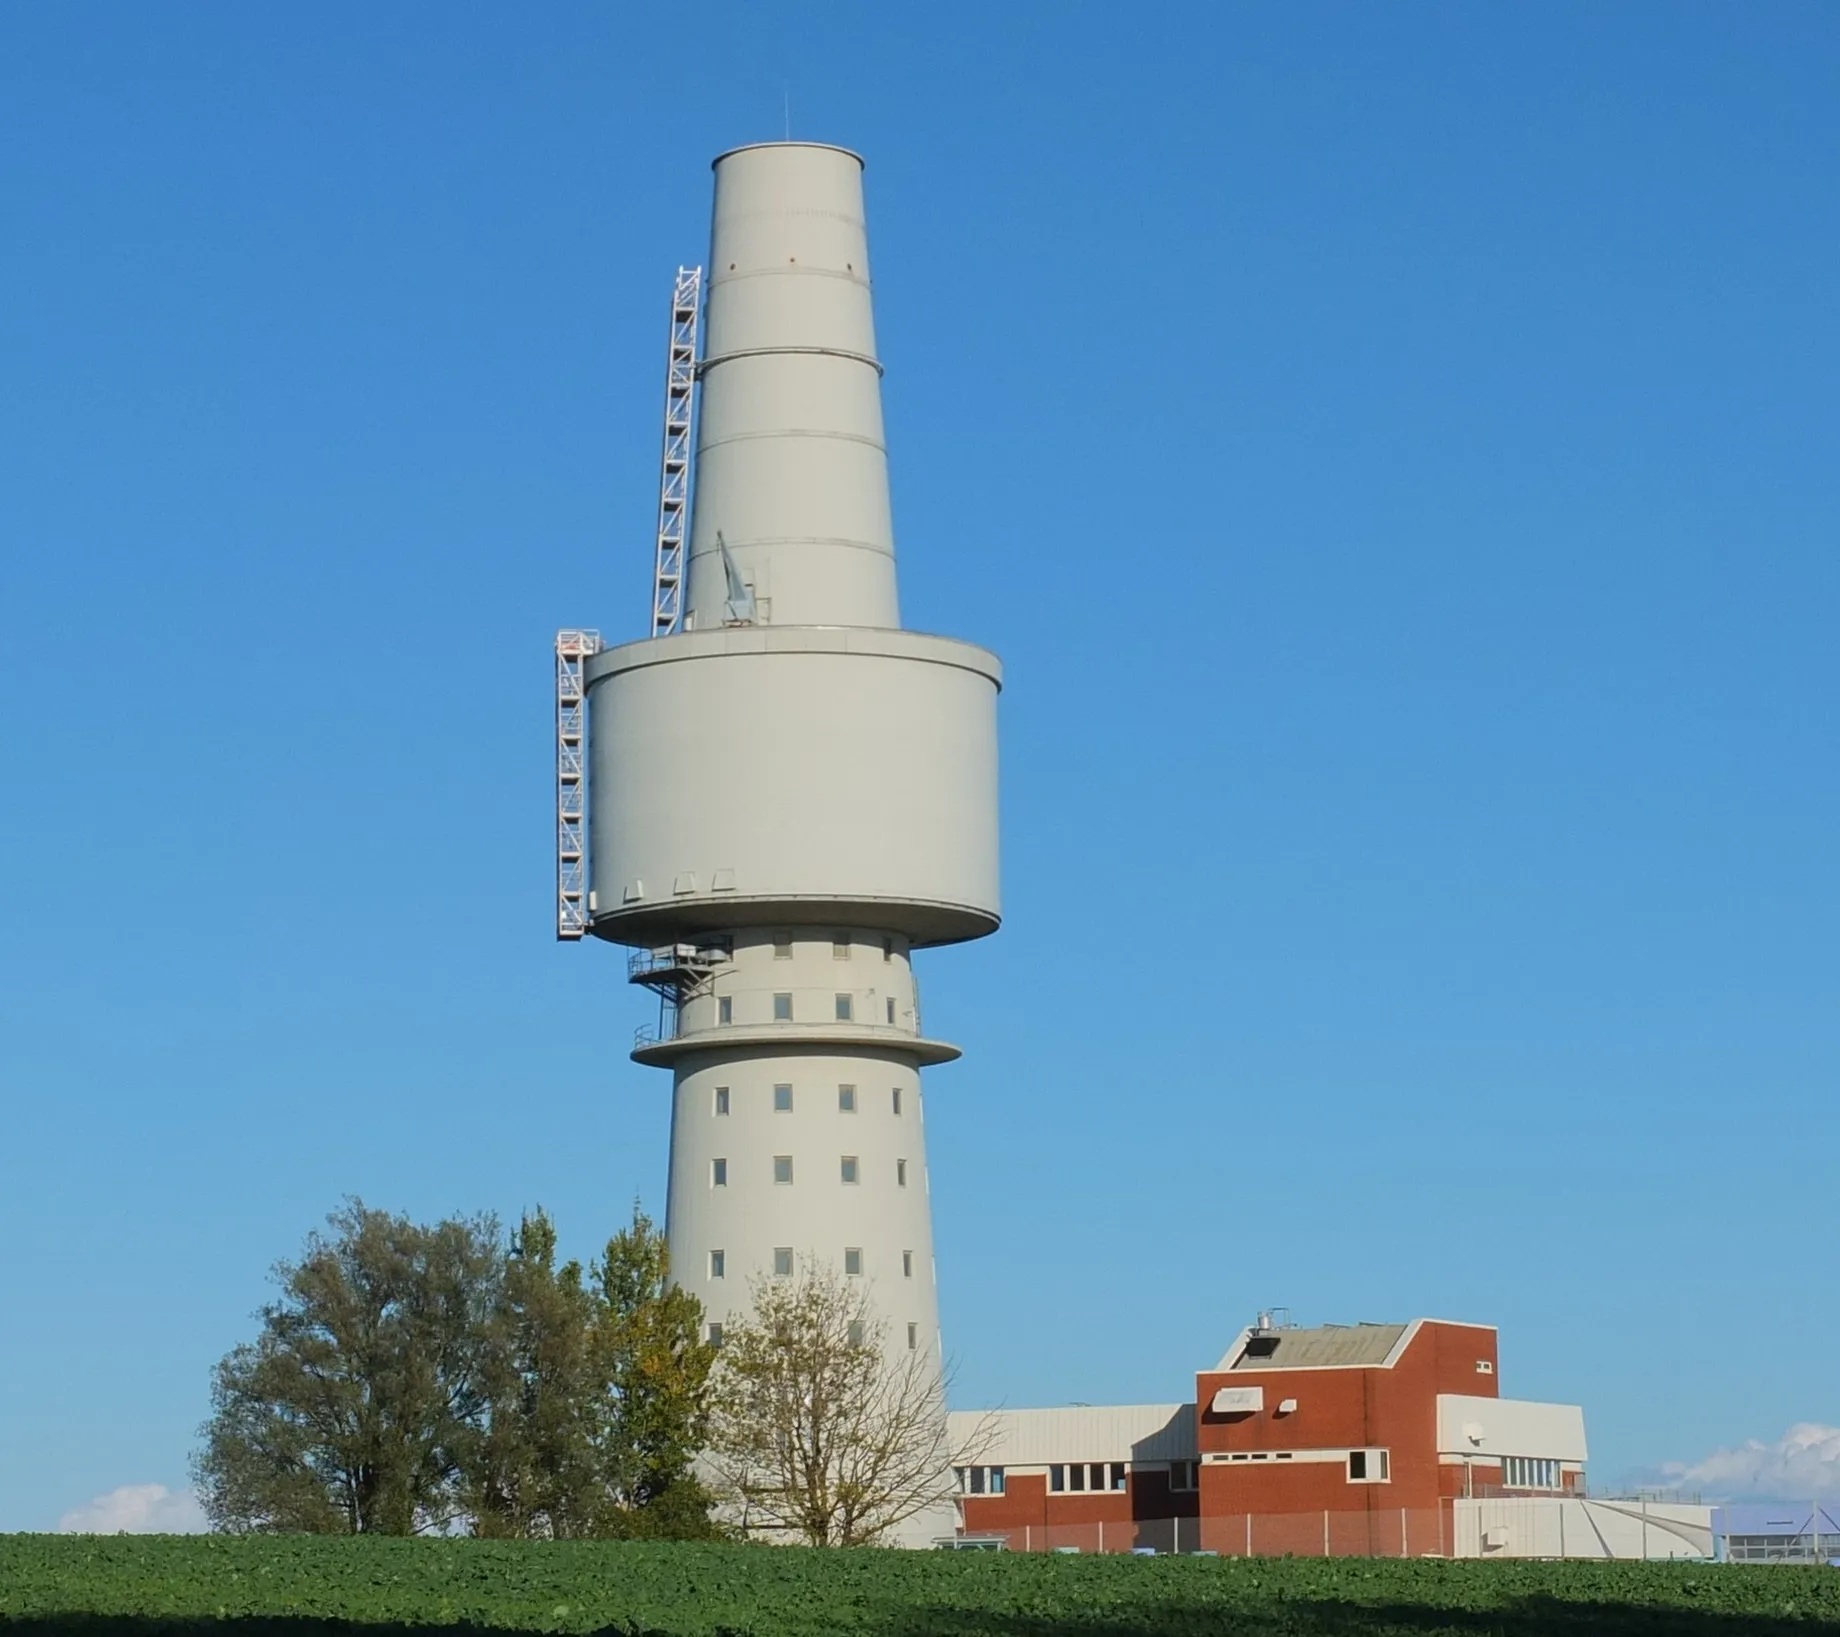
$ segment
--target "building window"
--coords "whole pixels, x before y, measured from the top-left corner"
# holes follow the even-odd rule
[[[841,1179],[844,1184],[855,1184],[859,1182],[859,1161],[857,1156],[843,1156],[840,1163]]]
[[[857,1110],[856,1086],[848,1084],[841,1084],[838,1088],[838,1104],[840,1112],[854,1114]]]
[[[845,993],[835,994],[835,1017],[836,1021],[848,1022],[853,1020],[853,1004],[852,995]]]
[[[913,1275],[913,1252],[905,1249],[902,1253],[903,1276],[910,1279]]]
[[[1127,1485],[1127,1467],[1125,1463],[1119,1462],[1110,1463],[1111,1490],[1118,1491],[1126,1490]]]
[[[776,1112],[791,1112],[793,1105],[793,1087],[789,1084],[776,1084],[773,1089],[773,1107]]]
[[[774,993],[772,1003],[774,1021],[792,1021],[792,996],[790,992]]]
[[[882,940],[882,957],[885,963],[891,963],[893,959],[894,947],[894,939],[885,936]]]
[[[896,1000],[891,996],[886,998],[886,1022],[890,1027],[896,1024]]]
[[[1049,1487],[1052,1492],[1064,1492],[1067,1487],[1066,1478],[1067,1468],[1063,1465],[1051,1465],[1049,1469]]]
[[[728,1180],[728,1163],[726,1158],[716,1158],[711,1161],[711,1185],[717,1187],[726,1187]]]
[[[706,1328],[706,1338],[709,1345],[720,1348],[723,1342],[723,1326],[719,1323],[709,1323]]]
[[[898,1086],[892,1088],[892,1111],[895,1116],[900,1116],[903,1110],[902,1089]]]
[[[793,1252],[791,1247],[776,1247],[773,1252],[773,1276],[777,1278],[787,1278],[793,1274]]]
[[[839,960],[846,960],[851,958],[852,950],[852,941],[847,937],[839,937],[833,939],[833,958]]]
[[[1389,1452],[1385,1449],[1351,1450],[1347,1460],[1348,1482],[1384,1483],[1390,1481],[1389,1466]]]
[[[989,1467],[956,1467],[957,1487],[961,1493],[971,1495],[1003,1495],[1005,1491],[1005,1474],[1003,1466]]]
[[[1518,1457],[1508,1457],[1503,1460],[1503,1482],[1506,1487],[1556,1490],[1563,1487],[1559,1460]]]
[[[725,1252],[720,1249],[709,1251],[709,1278],[714,1279],[721,1279],[725,1277]]]
[[[849,1345],[853,1347],[862,1347],[865,1343],[865,1326],[863,1320],[850,1320],[847,1327],[847,1336]]]
[[[784,960],[791,960],[793,951],[793,941],[790,933],[776,933],[773,937],[773,950],[775,959]]]
[[[1191,1492],[1198,1490],[1198,1476],[1199,1462],[1195,1460],[1181,1460],[1172,1462],[1169,1469],[1169,1486],[1172,1491]]]
[[[844,1271],[846,1276],[855,1277],[861,1276],[863,1269],[861,1248],[857,1247],[845,1248],[844,1257]]]
[[[1072,1464],[1066,1470],[1069,1489],[1073,1492],[1084,1492],[1086,1483],[1086,1468],[1084,1464]]]
[[[904,1188],[907,1184],[907,1159],[901,1158],[896,1160],[896,1169],[897,1185]]]
[[[718,1024],[723,1025],[730,1025],[733,1021],[733,997],[725,995],[718,997]]]
[[[1480,1374],[1489,1375],[1494,1373],[1494,1364],[1489,1359],[1476,1360],[1476,1372]]]
[[[714,1090],[714,1115],[719,1116],[727,1116],[730,1112],[730,1088],[726,1086],[716,1086]]]
[[[918,1324],[910,1321],[907,1325],[907,1343],[909,1350],[916,1350],[918,1346]]]
[[[792,1157],[788,1155],[781,1155],[773,1157],[773,1179],[776,1184],[790,1184],[793,1179],[793,1164]]]

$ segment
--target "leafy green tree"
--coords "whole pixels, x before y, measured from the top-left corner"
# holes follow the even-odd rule
[[[636,1203],[631,1224],[611,1238],[593,1270],[598,1306],[595,1338],[606,1385],[607,1422],[602,1437],[602,1476],[617,1513],[606,1532],[635,1536],[707,1538],[719,1532],[710,1517],[711,1497],[695,1474],[694,1463],[706,1437],[708,1382],[717,1351],[701,1339],[703,1308],[694,1295],[670,1282],[666,1240]]]
[[[212,1414],[193,1468],[207,1514],[218,1530],[408,1534],[450,1526],[463,1509],[463,1471],[476,1452],[502,1302],[504,1257],[492,1218],[452,1219],[425,1228],[352,1200],[328,1218],[329,1234],[311,1234],[300,1262],[276,1266],[282,1297],[261,1309],[262,1333],[221,1360],[212,1377]]]
[[[522,1220],[507,1260],[488,1380],[485,1425],[468,1466],[468,1499],[475,1532],[487,1536],[582,1538],[605,1532],[608,1497],[601,1475],[607,1393],[597,1340],[598,1303],[575,1260],[556,1265],[557,1232],[548,1216],[540,1210]]]
[[[209,1518],[219,1530],[403,1534],[468,1526],[487,1536],[706,1538],[716,1533],[709,1495],[695,1475],[714,1350],[700,1341],[702,1305],[670,1282],[664,1238],[639,1209],[587,1275],[576,1261],[558,1262],[556,1227],[542,1210],[525,1217],[508,1248],[491,1217],[446,1221],[427,1229],[352,1201],[309,1240],[301,1261],[276,1267],[282,1298],[261,1309],[262,1333],[221,1360],[213,1377],[213,1411],[193,1466]]]

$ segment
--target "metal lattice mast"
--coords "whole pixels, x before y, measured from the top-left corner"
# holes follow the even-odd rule
[[[702,268],[678,268],[672,296],[651,635],[664,636],[679,628],[682,612],[685,536],[688,517],[690,459]]]
[[[557,884],[557,939],[578,941],[587,930],[587,907],[585,899],[584,661],[602,648],[598,631],[562,630],[556,640],[556,810]]]

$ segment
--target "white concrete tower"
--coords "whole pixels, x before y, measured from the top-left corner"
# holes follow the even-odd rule
[[[738,149],[715,161],[715,198],[685,612],[679,632],[606,650],[587,660],[589,931],[632,948],[631,976],[661,992],[661,1022],[632,1055],[675,1076],[667,1231],[675,1274],[719,1325],[746,1309],[751,1277],[783,1275],[813,1256],[866,1283],[893,1350],[940,1349],[920,1069],[960,1054],[923,1031],[912,951],[985,935],[999,926],[995,655],[959,641],[900,629],[859,157],[830,145],[777,143]]]

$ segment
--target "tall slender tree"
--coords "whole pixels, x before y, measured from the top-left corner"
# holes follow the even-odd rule
[[[557,1234],[550,1218],[540,1210],[523,1218],[507,1259],[488,1378],[486,1421],[466,1470],[468,1503],[476,1533],[491,1536],[578,1538],[601,1533],[609,1502],[601,1478],[605,1386],[596,1335],[597,1303],[577,1262],[556,1263]]]
[[[617,1533],[697,1538],[717,1532],[710,1519],[711,1497],[694,1472],[694,1463],[706,1437],[708,1384],[716,1350],[701,1338],[703,1307],[694,1294],[671,1282],[666,1240],[635,1202],[632,1223],[611,1238],[592,1272],[598,1301],[597,1340],[606,1385],[608,1418],[603,1441],[603,1479],[622,1514]]]

